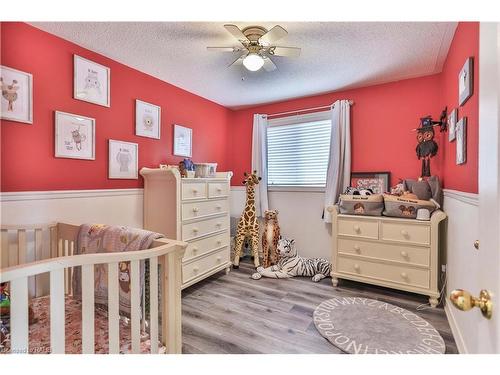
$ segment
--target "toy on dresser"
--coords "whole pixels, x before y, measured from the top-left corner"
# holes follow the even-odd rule
[[[301,276],[312,277],[312,281],[317,282],[329,276],[332,268],[331,264],[328,260],[321,258],[304,258],[299,256],[295,244],[295,240],[283,238],[280,237],[277,248],[281,258],[277,264],[266,268],[262,267],[258,267],[256,273],[252,274],[252,278],[256,280],[260,279],[262,276],[270,278],[288,278],[296,276]]]
[[[264,216],[264,230],[262,240],[263,262],[263,267],[266,268],[278,262],[280,257],[277,248],[278,241],[280,237],[280,228],[278,222],[278,210],[266,210]]]

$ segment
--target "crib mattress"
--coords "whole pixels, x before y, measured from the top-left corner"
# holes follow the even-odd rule
[[[50,353],[50,296],[45,296],[31,300],[31,304],[34,314],[34,321],[30,324],[29,335],[29,352],[35,354],[46,354]],[[67,296],[65,302],[65,334],[66,338],[65,342],[66,354],[80,354],[82,351],[82,340],[81,329],[82,321],[81,317],[82,305],[80,301],[71,297]],[[109,352],[108,339],[108,320],[106,311],[96,308],[95,311],[95,354],[104,354]],[[131,353],[131,337],[130,326],[125,319],[120,319],[120,353]],[[141,332],[140,352],[144,354],[150,354],[150,340],[147,333]],[[8,338],[4,342],[0,352],[7,353],[10,351],[10,344]],[[159,343],[159,352],[163,353],[167,350]]]

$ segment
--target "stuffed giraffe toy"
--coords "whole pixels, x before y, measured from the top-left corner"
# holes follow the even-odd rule
[[[238,223],[235,241],[235,252],[233,264],[233,268],[238,269],[242,250],[243,243],[246,237],[250,238],[255,267],[259,267],[260,265],[258,249],[259,243],[259,224],[256,213],[255,200],[255,187],[262,178],[257,176],[255,169],[250,175],[245,172],[244,175],[246,178],[243,182],[246,187],[246,203],[242,214]]]

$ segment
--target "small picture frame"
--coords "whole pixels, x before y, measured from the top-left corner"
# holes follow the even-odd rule
[[[467,119],[468,118],[464,117],[458,121],[456,127],[456,164],[458,165],[466,163],[467,145],[466,135],[467,131]]]
[[[0,65],[0,82],[2,95],[0,97],[1,106],[0,107],[0,119],[14,121],[29,124],[33,124],[33,78],[32,74],[28,73],[5,66]]]
[[[173,153],[175,156],[192,157],[192,129],[178,125],[174,125],[174,148]]]
[[[390,179],[390,172],[352,172],[351,177],[350,186],[360,189],[371,189],[374,194],[382,194],[389,191]]]
[[[466,102],[473,94],[473,58],[469,57],[464,64],[459,74],[458,78],[459,82],[458,86],[459,96],[459,105],[463,106]]]
[[[449,142],[452,142],[456,137],[456,127],[458,111],[456,108],[452,110],[448,116],[448,127],[449,135],[448,133],[449,138]]]
[[[115,140],[109,139],[109,160],[108,179],[138,179],[138,144],[129,142]]]
[[[136,99],[136,130],[135,134],[139,136],[157,139],[160,139],[161,125],[161,107],[156,105],[152,104]]]
[[[107,107],[110,107],[110,68],[107,67],[77,55],[74,55],[74,91],[73,95],[74,99],[80,100]]]
[[[81,159],[90,160],[95,160],[95,119],[79,115],[59,111],[55,111],[55,158],[62,158]]]

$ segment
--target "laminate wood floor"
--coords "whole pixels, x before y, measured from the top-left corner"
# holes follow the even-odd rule
[[[338,287],[332,287],[331,279],[327,278],[318,283],[313,283],[310,278],[299,277],[281,280],[264,278],[255,281],[249,277],[255,271],[249,260],[242,260],[239,270],[232,270],[228,276],[222,271],[184,290],[182,294],[183,353],[235,354],[254,353],[311,353],[318,354],[325,353],[338,354],[343,353],[331,344],[318,333],[312,320],[313,310],[323,301],[334,297],[359,296],[383,301],[410,310],[430,322],[440,333],[446,344],[446,353],[458,353],[443,307],[416,311],[417,306],[427,303],[427,297],[345,280],[341,280]]]

